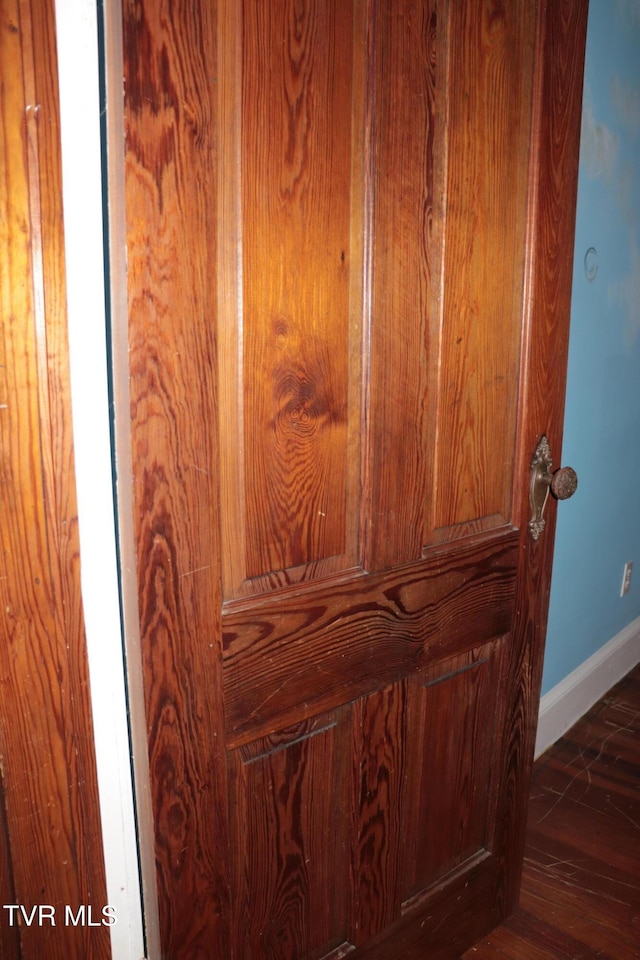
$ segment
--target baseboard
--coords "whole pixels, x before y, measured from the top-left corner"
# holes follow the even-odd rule
[[[640,661],[640,617],[638,617],[558,684],[542,697],[540,703],[535,753],[536,758],[554,743],[612,687]]]

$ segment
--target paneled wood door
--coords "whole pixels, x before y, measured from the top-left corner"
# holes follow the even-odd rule
[[[527,782],[532,758],[553,535],[553,508],[539,542],[528,531],[529,462],[543,431],[559,452],[567,340],[586,3],[479,0],[219,0],[215,3],[125,0],[124,21],[126,184],[125,192],[134,510],[143,663],[163,957],[184,960],[454,957],[507,913],[517,897]]]

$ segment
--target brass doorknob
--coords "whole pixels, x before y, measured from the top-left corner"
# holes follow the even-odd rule
[[[543,435],[539,443],[531,463],[530,502],[532,512],[529,527],[533,539],[537,540],[544,529],[545,521],[543,515],[550,490],[556,499],[563,500],[570,498],[576,491],[578,484],[578,478],[576,472],[570,467],[563,467],[552,473],[552,460],[550,447],[547,437]]]

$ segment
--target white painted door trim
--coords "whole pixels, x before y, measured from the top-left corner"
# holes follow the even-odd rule
[[[110,927],[113,960],[141,960],[144,955],[142,900],[128,721],[115,528],[108,381],[103,248],[103,216],[97,6],[94,0],[55,0],[61,121],[63,195],[72,412],[81,561],[81,582],[87,644],[108,901],[116,909],[117,923]]]

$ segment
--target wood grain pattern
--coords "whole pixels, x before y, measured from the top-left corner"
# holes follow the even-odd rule
[[[165,955],[192,959],[228,955],[228,867],[218,852],[227,847],[226,779],[219,699],[210,695],[220,684],[218,643],[220,594],[217,531],[218,484],[211,471],[217,459],[216,413],[215,292],[211,282],[217,264],[215,223],[212,217],[217,179],[215,144],[216,10],[215,4],[175,6],[168,16],[164,3],[131,1],[124,6],[126,165],[125,215],[127,227],[132,459],[135,465],[134,504],[151,788],[156,818],[156,849],[161,937]]]
[[[433,527],[450,529],[449,536],[455,536],[456,525],[495,515],[497,525],[510,520],[518,393],[519,337],[523,306],[524,248],[534,44],[535,4],[451,4],[446,209],[443,307],[439,359],[437,430],[439,434],[435,469]]]
[[[234,847],[234,956],[241,960],[265,956],[280,960],[293,960],[301,956],[313,958],[322,956],[347,941],[350,906],[349,884],[351,861],[348,831],[352,773],[348,760],[351,735],[349,710],[322,716],[241,748],[230,754],[232,840]]]
[[[425,457],[428,330],[429,311],[433,301],[432,274],[437,273],[437,258],[432,235],[436,190],[442,191],[435,169],[435,86],[441,82],[440,55],[444,52],[436,2],[406,1],[375,5],[370,29],[370,143],[370,187],[367,202],[371,207],[370,240],[370,312],[367,318],[367,431],[364,480],[363,563],[368,570],[379,570],[420,558],[424,535],[424,512],[430,466]]]
[[[354,38],[354,22],[361,18],[361,4],[237,4],[224,2],[219,19],[221,106],[217,133],[221,149],[218,221],[221,238],[219,265],[221,477],[224,597],[229,598],[266,592],[299,581],[319,578],[357,565],[361,359],[362,169],[356,169],[363,102],[355,86],[362,71],[363,42]]]
[[[640,859],[640,845],[638,837],[640,774],[638,739],[640,732],[640,668],[634,670],[599,702],[535,764],[529,793],[526,847],[520,904],[514,915],[465,954],[465,960],[564,960],[571,955],[589,960],[637,960],[639,949],[637,905],[640,894],[637,866]]]
[[[434,493],[434,527],[450,527],[490,515],[510,517],[512,472],[520,347],[517,336],[522,312],[524,216],[528,166],[532,64],[532,37],[535,14],[534,4],[507,5],[478,3],[452,4],[449,113],[444,274],[449,281],[444,290],[440,360],[437,466]]]
[[[244,113],[242,132],[243,270],[244,281],[243,336],[246,521],[246,565],[248,577],[301,565],[346,551],[349,299],[351,129],[352,5],[335,0],[321,4],[289,1],[278,5],[245,2],[242,56]],[[343,136],[330,135],[339,128]]]
[[[2,462],[2,573],[0,581],[3,615],[3,636],[0,657],[4,802],[14,901],[27,905],[49,903],[64,918],[64,907],[91,903],[99,914],[106,901],[84,628],[81,604],[67,349],[55,23],[52,2],[6,2],[0,4],[0,63],[2,67],[2,96],[0,102],[2,180],[0,228],[4,260],[2,296],[2,404],[0,411]],[[107,958],[110,954],[108,930],[23,924],[8,955],[23,958]]]
[[[471,541],[454,551],[445,551],[409,568],[400,568],[392,574],[363,577],[270,601],[224,617],[225,653],[225,719],[229,741],[236,744],[298,714],[305,716],[372,691],[445,656],[508,632],[513,614],[513,566],[518,533],[506,531],[497,542],[490,540]]]
[[[523,334],[520,398],[521,410],[517,444],[518,476],[528,478],[531,458],[543,431],[550,439],[555,458],[560,456],[564,406],[564,381],[568,348],[568,318],[570,307],[581,114],[581,98],[588,3],[564,1],[544,6],[539,20],[534,94],[533,147],[526,253],[528,305]],[[549,595],[547,590],[534,589],[551,567],[556,507],[553,503],[546,517],[545,535],[536,542],[523,538],[518,565],[518,591],[514,632],[519,641],[510,648],[505,664],[504,732],[507,740],[503,749],[502,790],[495,850],[505,877],[495,908],[496,923],[514,908],[518,896],[520,872],[511,865],[522,861],[530,764],[534,751]],[[519,526],[525,530],[529,515],[528,491],[524,482],[514,490],[514,516]]]
[[[356,944],[366,943],[400,916],[400,884],[403,828],[409,827],[405,817],[405,757],[408,736],[407,717],[407,684],[401,682],[362,699],[356,712],[356,759],[359,755],[357,774],[358,790],[356,812],[357,821],[355,877],[354,933],[352,938]]]
[[[552,163],[529,177],[542,152],[544,102],[562,78],[536,19],[548,5],[487,0],[373,2],[220,0],[219,8],[165,7],[161,0],[130,0],[125,9],[128,243],[133,445],[141,614],[164,953],[170,959],[234,955],[263,958],[452,958],[496,919],[516,889],[523,792],[535,715],[535,680],[551,558],[531,563],[525,513],[529,432],[549,411],[530,361],[548,355],[551,341],[543,323],[543,352],[534,355],[530,298],[537,302],[538,207]],[[558,151],[578,151],[572,127],[561,129]],[[580,95],[574,77],[567,98],[574,118]],[[532,579],[525,590],[515,583],[519,566]],[[575,187],[567,166],[562,187]]]
[[[411,960],[455,960],[467,944],[480,938],[490,906],[496,878],[490,856],[484,856],[452,876],[412,904],[398,921],[353,954],[352,960],[396,960],[399,956]]]
[[[414,680],[411,725],[414,732],[409,747],[407,792],[412,808],[406,819],[414,828],[405,833],[403,900],[409,900],[467,860],[489,847],[492,823],[491,806],[496,791],[491,769],[497,753],[494,732],[496,721],[496,684],[495,649],[502,643],[484,645],[460,656],[445,660]]]

